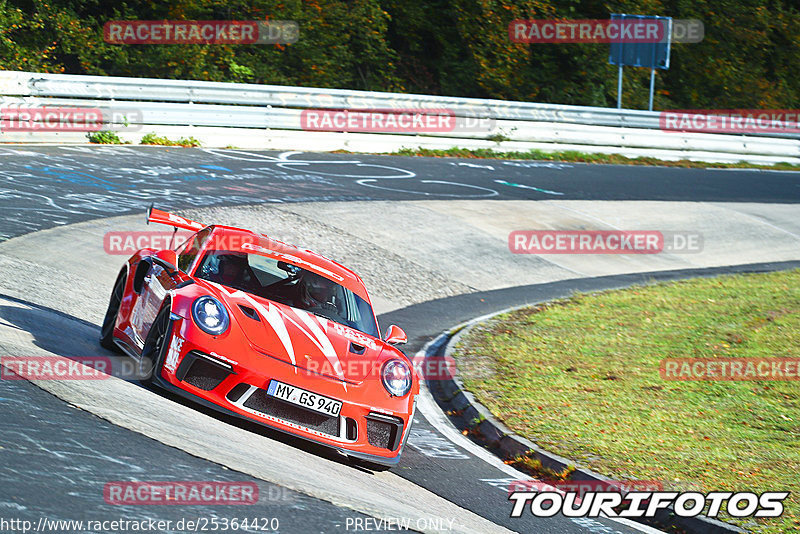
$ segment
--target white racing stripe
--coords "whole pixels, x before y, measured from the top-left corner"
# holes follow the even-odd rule
[[[314,317],[309,313],[300,309],[292,308],[294,312],[309,328],[318,341],[318,345],[321,349],[323,354],[332,365],[339,378],[343,380],[344,375],[341,363],[335,350],[326,334],[317,323]]]
[[[280,313],[275,306],[269,305],[266,308],[247,294],[239,290],[232,293],[225,287],[210,281],[211,284],[235,298],[242,298],[252,305],[268,322],[278,336],[292,363],[296,365],[295,353],[290,336]],[[295,366],[295,374],[298,370]]]
[[[238,291],[233,296],[240,296],[252,304],[254,308],[262,314],[276,333],[288,354],[293,365],[296,365],[296,359],[292,341],[282,315],[279,310],[275,306],[268,304],[267,309],[244,292]],[[295,366],[295,373],[297,373],[297,369]]]
[[[330,363],[339,378],[344,389],[347,390],[347,385],[344,381],[344,375],[341,363],[335,350],[323,329],[317,324],[309,313],[303,310],[292,308],[295,313],[309,329],[311,332],[283,312],[276,306],[270,303],[265,307],[246,293],[238,290],[232,293],[226,288],[214,282],[209,283],[224,291],[234,298],[242,298],[252,305],[268,322],[278,336],[289,356],[294,367],[295,375],[298,372],[295,353],[291,338],[286,325],[287,321],[291,323],[315,344]]]

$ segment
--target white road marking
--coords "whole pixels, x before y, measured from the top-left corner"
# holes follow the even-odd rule
[[[462,166],[472,168],[479,168],[491,170],[493,171],[494,169],[495,168],[490,165],[484,165],[462,162],[450,162],[450,165],[458,166]]]

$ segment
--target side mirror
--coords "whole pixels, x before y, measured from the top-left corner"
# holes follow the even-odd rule
[[[178,262],[178,256],[176,250],[167,249],[158,251],[153,257],[154,261],[158,263],[163,267],[169,271],[177,271],[179,270],[177,266]]]
[[[385,342],[391,344],[402,344],[407,343],[407,335],[402,329],[395,325],[391,325],[387,330],[385,336]]]

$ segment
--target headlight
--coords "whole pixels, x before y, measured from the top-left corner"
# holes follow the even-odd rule
[[[202,330],[211,335],[219,335],[225,332],[229,325],[229,317],[227,312],[223,305],[215,298],[208,296],[203,296],[196,299],[192,307],[192,313],[194,321]]]
[[[407,364],[400,360],[390,360],[384,364],[381,373],[382,382],[386,390],[393,396],[401,397],[405,395],[410,391],[412,384],[412,374],[411,370]]]

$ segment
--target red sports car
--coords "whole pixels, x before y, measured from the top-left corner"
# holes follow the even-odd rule
[[[335,448],[344,455],[380,465],[397,465],[412,422],[420,383],[409,359],[393,345],[406,342],[405,332],[392,324],[382,339],[368,293],[358,275],[330,259],[247,230],[219,225],[206,226],[151,207],[146,220],[197,232],[175,249],[137,251],[119,272],[102,327],[100,342],[106,348],[119,349],[154,370],[144,380],[213,408]]]

